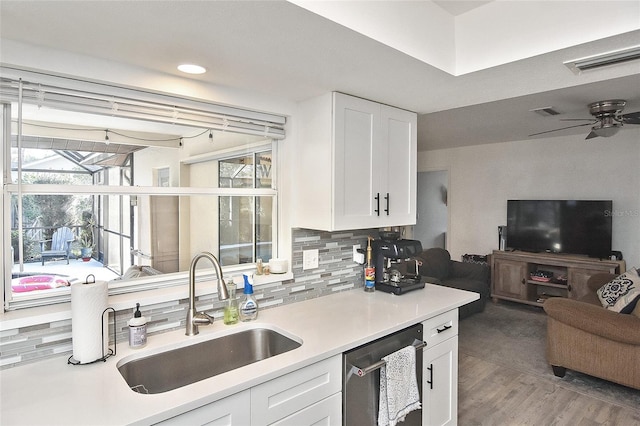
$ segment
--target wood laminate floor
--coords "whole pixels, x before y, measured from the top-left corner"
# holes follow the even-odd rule
[[[563,387],[560,380],[543,378],[506,367],[472,356],[460,353],[459,358],[459,391],[458,422],[459,426],[486,425],[532,425],[539,426],[548,425],[589,426],[604,425],[629,426],[640,425],[640,407],[635,410],[631,408],[617,405]]]

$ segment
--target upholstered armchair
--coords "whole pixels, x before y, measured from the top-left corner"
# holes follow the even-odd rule
[[[605,309],[596,294],[597,290],[617,276],[610,274],[597,274],[590,277],[587,284],[590,290],[589,294],[578,300],[557,297],[549,299],[544,303],[543,307],[548,316],[547,321],[547,339],[546,352],[547,360],[556,376],[564,377],[567,368],[640,390],[640,302],[630,314],[624,314]]]

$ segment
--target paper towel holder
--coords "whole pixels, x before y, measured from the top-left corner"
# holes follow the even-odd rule
[[[114,308],[108,307],[103,311],[100,319],[101,323],[102,335],[102,357],[90,362],[81,362],[74,359],[72,354],[68,359],[68,364],[75,365],[86,365],[95,363],[100,361],[105,362],[110,357],[116,354],[116,312]],[[107,347],[105,352],[104,341],[104,314],[109,311],[113,311],[113,339],[114,345],[113,349]],[[87,279],[88,282],[88,276]]]

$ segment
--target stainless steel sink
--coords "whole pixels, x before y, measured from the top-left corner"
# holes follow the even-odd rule
[[[116,367],[132,390],[140,393],[151,394],[161,393],[200,381],[289,351],[301,346],[301,343],[269,328],[256,328],[246,330],[190,345],[123,362]]]

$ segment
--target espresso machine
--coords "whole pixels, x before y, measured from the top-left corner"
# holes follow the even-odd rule
[[[418,266],[418,262],[414,257],[422,251],[420,240],[400,239],[398,233],[392,232],[380,232],[380,238],[372,241],[372,255],[375,267],[375,286],[376,290],[392,293],[398,295],[414,290],[424,288],[425,284],[421,280]]]

